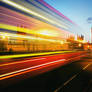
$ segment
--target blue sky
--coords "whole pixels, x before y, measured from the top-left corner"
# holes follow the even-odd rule
[[[81,30],[83,35],[84,35],[86,40],[91,40],[90,28],[92,24],[88,24],[87,19],[89,18],[87,17],[92,17],[92,0],[44,0],[56,9],[66,16],[74,22],[79,26],[80,26],[82,30]]]

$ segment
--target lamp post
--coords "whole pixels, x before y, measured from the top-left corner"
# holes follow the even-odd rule
[[[92,25],[91,27],[91,44],[92,42]]]
[[[87,20],[88,23],[91,24],[92,24],[92,16],[91,18],[90,16]],[[92,42],[92,25],[91,26],[91,44]]]

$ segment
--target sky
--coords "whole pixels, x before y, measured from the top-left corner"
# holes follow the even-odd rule
[[[45,1],[53,7],[59,11],[63,14],[70,19],[79,26],[82,30],[81,30],[83,35],[85,36],[85,40],[90,41],[91,41],[91,31],[90,31],[92,23],[88,23],[87,20],[90,16],[92,19],[92,0],[43,0]]]

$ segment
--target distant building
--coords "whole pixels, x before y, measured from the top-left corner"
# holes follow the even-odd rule
[[[84,40],[84,36],[82,35],[77,35],[77,40]]]
[[[84,46],[84,50],[92,50],[92,43],[85,43]]]

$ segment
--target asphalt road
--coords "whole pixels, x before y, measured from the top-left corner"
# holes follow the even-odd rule
[[[86,57],[81,59],[82,60],[76,61],[71,63],[58,68],[52,71],[41,74],[37,76],[26,79],[20,82],[18,82],[15,84],[9,86],[2,89],[2,92],[5,91],[9,92],[16,91],[34,92],[92,92],[92,87],[91,89],[92,85],[92,54],[90,54],[90,55]]]
[[[13,58],[5,59],[3,59],[7,61],[6,62],[2,62],[0,59],[0,82],[1,80],[0,84],[3,86],[8,86],[8,85],[21,80],[24,80],[24,77],[26,80],[29,76],[29,78],[36,75],[49,71],[50,71],[57,68],[58,67],[63,66],[72,62],[75,60],[79,60],[81,56],[82,57],[83,57],[87,55],[87,53],[83,52],[74,52],[74,53],[56,54],[44,56],[36,57],[33,58],[31,57],[24,58],[24,61],[23,58],[21,60],[17,60]],[[9,61],[10,60],[12,61]]]

